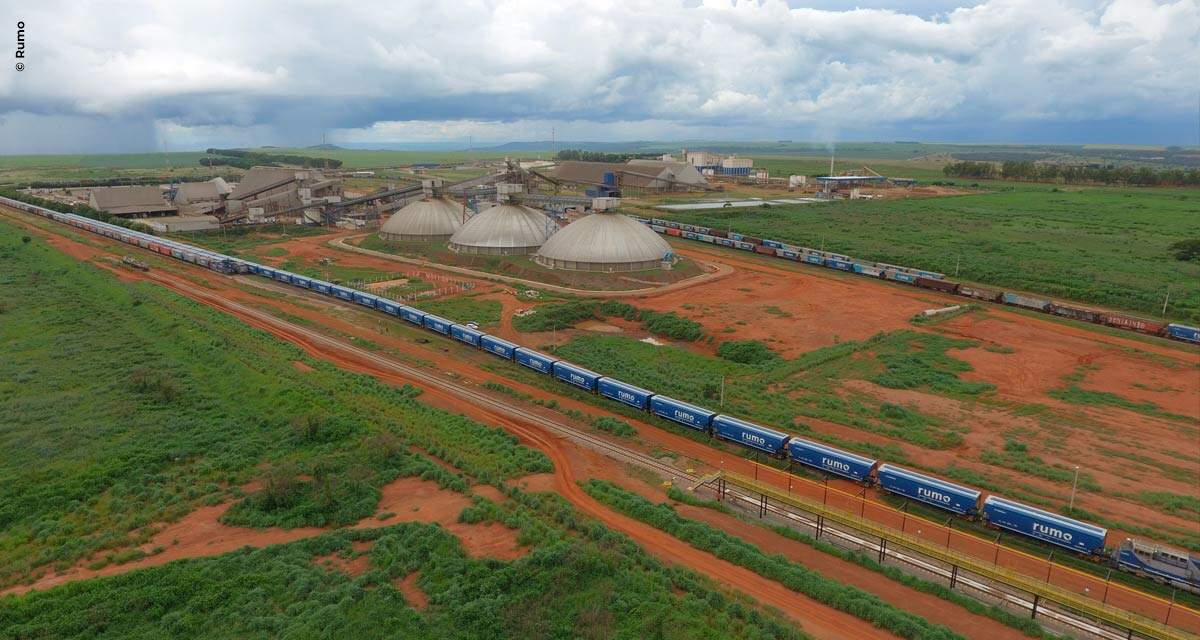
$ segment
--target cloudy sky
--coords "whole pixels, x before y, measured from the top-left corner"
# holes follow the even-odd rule
[[[1,34],[9,61],[0,70],[0,153],[179,150],[239,145],[355,144],[482,143],[548,139],[553,128],[559,140],[707,139],[882,140],[1200,144],[1200,0],[1086,2],[1069,0],[895,1],[567,0],[413,0],[334,2],[192,2],[0,0]],[[25,23],[25,69],[17,72],[14,55],[17,21]]]

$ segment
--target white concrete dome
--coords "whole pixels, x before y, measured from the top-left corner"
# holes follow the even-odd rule
[[[623,215],[612,213],[593,213],[571,223],[549,238],[537,253],[534,260],[544,266],[554,269],[609,272],[635,271],[661,268],[663,259],[672,250],[667,242],[647,226]]]
[[[463,215],[461,205],[443,198],[430,198],[408,204],[394,213],[382,227],[379,234],[381,238],[391,241],[445,241],[461,228]]]
[[[512,204],[498,204],[469,219],[450,239],[448,247],[457,252],[467,254],[512,255],[534,253],[557,228],[555,222],[540,211],[524,206]]]

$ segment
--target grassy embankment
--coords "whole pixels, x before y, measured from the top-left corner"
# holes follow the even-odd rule
[[[7,418],[0,426],[0,580],[10,584],[91,558],[93,567],[136,559],[154,524],[177,519],[201,505],[237,500],[225,520],[253,526],[340,525],[374,513],[379,486],[398,476],[419,474],[453,492],[551,468],[548,459],[501,431],[422,404],[413,388],[389,388],[366,376],[343,372],[221,314],[157,287],[124,283],[0,224],[0,314],[0,393]],[[556,496],[513,494],[503,506],[479,498],[460,517],[465,522],[499,522],[516,529],[529,554],[512,562],[470,558],[455,537],[435,525],[408,524],[363,531],[340,530],[299,542],[190,560],[0,600],[0,627],[19,637],[172,636],[245,637],[249,635],[386,637],[559,636],[598,630],[602,635],[684,637],[802,638],[802,634],[742,596],[727,596],[693,573],[660,564],[623,537],[581,517]],[[320,567],[315,560],[330,553],[355,557],[354,541],[373,541],[365,575],[354,576]],[[394,581],[415,571],[431,605],[423,615],[409,608]],[[258,475],[264,488],[245,496],[235,487]],[[447,469],[417,451],[434,455],[455,469]]]

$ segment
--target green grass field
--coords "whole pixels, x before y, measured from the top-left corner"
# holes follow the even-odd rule
[[[25,244],[12,226],[0,225],[1,318],[0,394],[6,414],[0,434],[0,582],[9,585],[48,565],[62,568],[95,553],[103,556],[144,540],[147,523],[172,520],[199,505],[235,495],[230,488],[251,478],[260,463],[328,480],[335,500],[318,495],[314,483],[300,479],[275,513],[258,513],[256,521],[295,525],[347,521],[370,514],[380,485],[399,474],[422,473],[438,467],[386,442],[409,443],[459,461],[485,482],[550,468],[544,455],[520,446],[506,433],[418,403],[413,389],[389,387],[306,358],[300,350],[155,286],[126,284],[35,242]],[[454,439],[491,442],[479,448],[456,447]],[[299,371],[291,362],[306,362],[314,371]],[[370,451],[395,451],[395,455],[378,457]]]
[[[504,487],[506,479],[551,470],[549,459],[504,432],[421,403],[414,388],[392,388],[304,356],[303,351],[159,287],[122,283],[109,274],[59,253],[0,222],[0,398],[6,418],[0,428],[0,586],[18,583],[44,570],[69,568],[87,557],[92,568],[136,559],[153,523],[172,521],[204,504],[235,500],[224,521],[245,526],[343,525],[375,513],[379,486],[399,476],[419,475],[460,493],[481,482]],[[0,636],[52,638],[137,637],[455,637],[712,637],[804,639],[796,626],[686,570],[660,563],[627,539],[581,516],[557,495],[511,492],[502,506],[477,497],[459,516],[466,523],[496,523],[514,530],[529,553],[513,561],[469,557],[458,539],[437,525],[406,524],[363,530],[341,530],[287,544],[180,561],[116,576],[72,583],[22,596],[0,596]],[[366,574],[355,576],[320,565],[319,557],[359,555],[351,543],[369,543]],[[415,571],[431,604],[422,614],[411,607],[394,583]],[[264,488],[244,496],[237,486],[258,475],[268,479]],[[450,469],[415,451],[414,447],[442,460]]]
[[[168,234],[168,237],[230,255],[240,255],[263,245],[284,242],[293,238],[317,236],[330,233],[330,229],[324,227],[292,224],[275,224],[240,227],[234,227],[227,229],[186,232]]]
[[[1048,185],[1006,184],[990,192],[957,196],[877,201],[854,201],[727,210],[653,212],[654,216],[754,235],[846,254],[865,260],[919,267],[945,273],[949,277],[1101,305],[1160,319],[1167,292],[1171,294],[1166,319],[1200,322],[1200,263],[1176,260],[1169,248],[1175,241],[1200,237],[1200,191],[1180,189],[1059,188]]]

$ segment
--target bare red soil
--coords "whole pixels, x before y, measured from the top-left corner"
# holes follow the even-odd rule
[[[314,558],[314,564],[336,570],[351,576],[359,576],[365,573],[370,565],[370,558],[368,552],[372,545],[372,541],[357,541],[352,543],[353,552],[348,558],[339,553],[330,554]]]
[[[751,579],[741,575],[736,585],[721,568],[694,556],[671,556],[668,543],[606,511],[584,494],[580,495],[574,483],[562,477],[562,467],[559,457],[552,456],[557,464],[554,476],[531,477],[524,480],[530,491],[548,487],[553,477],[554,487],[587,512],[598,509],[607,513],[603,521],[631,535],[653,552],[673,561],[688,558],[685,563],[732,585],[752,593],[765,593],[752,586],[740,584],[740,578]],[[288,312],[321,321],[338,330],[356,334],[434,361],[439,370],[450,371],[476,382],[497,378],[481,371],[470,358],[435,343],[436,350],[388,335],[381,335],[338,317],[283,302],[271,301]],[[1124,351],[1131,347],[1182,361],[1188,366],[1195,367],[1196,357],[1171,348],[1101,335],[1087,330],[1038,319],[1032,319],[1001,310],[989,312],[988,320],[995,316],[1004,316],[1006,321],[1020,325],[1031,324],[1040,341],[1057,342],[1067,336],[1077,339],[1093,350],[1096,344]],[[303,347],[315,356],[326,358],[346,368],[368,372],[381,378],[395,382],[405,381],[389,371],[382,371],[345,354],[339,354],[300,335],[291,334],[277,326],[264,324],[262,320],[241,314],[223,305],[217,297],[199,296],[200,291],[182,284],[154,277],[162,284],[241,317],[250,324],[263,328]],[[717,468],[726,468],[748,474],[755,472],[754,467],[743,459],[724,455],[704,445],[655,428],[647,424],[635,422],[647,446],[658,446],[681,453],[685,457],[705,461]],[[425,400],[472,416],[483,421],[501,425],[517,434],[523,441],[546,450],[548,437],[527,426],[523,427],[473,407],[465,406],[453,396],[426,388]],[[1108,602],[1161,619],[1166,603],[1145,597],[1114,586],[1107,595]],[[1060,568],[1051,570],[1051,581],[1082,591],[1086,586],[1092,595],[1100,592],[1095,580]],[[1001,557],[1001,563],[1035,575],[1048,575],[1044,561],[1015,554],[1015,558]],[[920,300],[937,296],[928,292],[896,288],[885,284],[867,282],[863,286],[876,288],[902,298],[916,299],[922,309],[927,305]],[[903,520],[893,524],[912,533],[916,532],[929,538],[945,540],[948,533],[915,520]],[[222,299],[238,299],[260,303],[263,299],[227,285],[222,280],[213,284]],[[954,548],[992,557],[994,550],[990,548],[975,548],[981,543],[977,540],[959,540],[957,531],[951,541]],[[886,510],[873,503],[863,505],[847,503],[847,508],[864,510],[866,515],[883,519],[890,518]],[[584,409],[593,414],[604,414],[604,411],[560,397],[559,403],[566,407]],[[971,618],[955,608],[934,619],[940,622]],[[620,470],[615,471],[611,461],[603,461],[597,464],[607,472],[596,474],[600,477],[623,476]],[[857,432],[850,428],[840,425],[817,423],[818,430]],[[1193,614],[1176,606],[1172,623],[1180,624],[1180,617],[1187,618]],[[519,390],[544,396],[546,392],[505,381]],[[946,324],[950,329],[973,320],[972,315]],[[781,478],[782,486],[795,484],[798,491],[802,483],[799,479]],[[739,265],[738,270],[762,270],[758,264]],[[1181,626],[1200,629],[1200,616],[1193,625],[1185,619]],[[597,470],[588,465],[587,473],[576,473],[576,477],[588,477]],[[99,253],[89,249],[76,256],[87,258]],[[809,279],[818,277],[805,274],[794,274],[790,277]],[[836,573],[835,578],[849,580],[849,574]],[[992,353],[979,349],[974,351],[1002,356],[1012,354]],[[906,599],[914,592],[900,588]],[[143,278],[144,274],[126,274],[126,277]],[[823,636],[807,623],[805,629]],[[776,269],[768,265],[767,270],[779,277]],[[761,601],[771,604],[773,599],[768,595]],[[846,629],[833,624],[828,630]],[[336,305],[322,302],[323,306],[332,307]],[[904,318],[911,314],[904,312],[899,315]],[[840,485],[833,482],[834,489]]]
[[[419,611],[425,610],[428,606],[428,598],[417,584],[420,576],[419,572],[413,572],[401,579],[394,580],[393,584],[404,596],[409,605]]]

